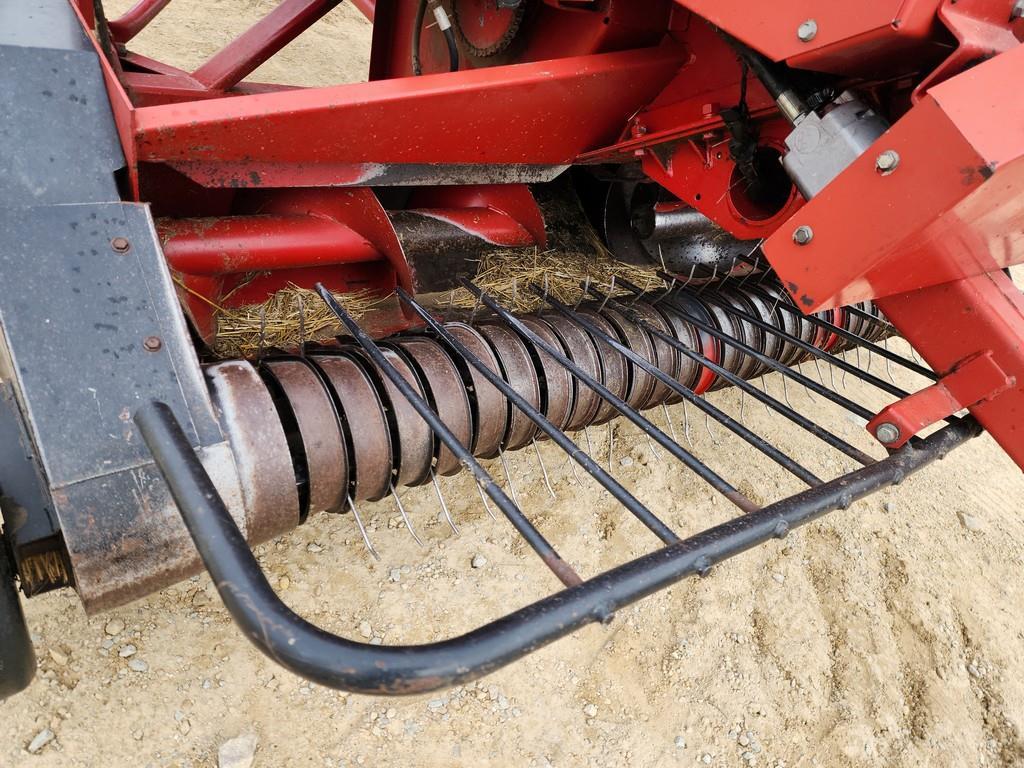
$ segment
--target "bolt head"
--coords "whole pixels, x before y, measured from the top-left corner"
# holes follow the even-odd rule
[[[818,25],[814,19],[808,19],[800,24],[797,31],[798,39],[803,42],[809,42],[815,38],[818,32]]]
[[[796,244],[803,246],[809,244],[812,240],[814,236],[812,228],[806,225],[801,225],[793,232],[793,239]]]
[[[111,239],[110,243],[111,247],[115,252],[122,253],[126,253],[130,248],[130,241],[126,238],[122,236],[118,236]]]
[[[162,347],[162,341],[160,337],[156,336],[149,336],[144,339],[144,348],[148,351],[154,352],[160,350]]]
[[[883,175],[888,175],[894,172],[900,164],[901,159],[899,154],[894,150],[886,150],[879,155],[876,160],[876,170]]]
[[[885,445],[896,443],[901,437],[901,433],[898,427],[891,423],[886,422],[879,425],[876,429],[875,433],[878,440]]]

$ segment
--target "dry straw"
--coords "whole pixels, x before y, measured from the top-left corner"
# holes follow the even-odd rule
[[[262,303],[229,309],[218,307],[217,318],[217,335],[213,350],[220,357],[254,357],[263,349],[274,347],[293,348],[305,341],[325,340],[342,333],[343,327],[316,292],[290,284]],[[334,295],[340,304],[357,319],[388,299],[368,290]]]

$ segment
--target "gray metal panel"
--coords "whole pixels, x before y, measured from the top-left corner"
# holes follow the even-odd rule
[[[184,424],[191,439],[202,446],[220,442],[222,438],[147,209],[137,204],[108,203],[0,211],[0,283],[3,287],[0,318],[33,435],[52,488],[150,462],[151,458],[131,422],[131,415],[141,402],[157,398],[169,404]],[[109,243],[114,236],[125,236],[132,245],[127,254],[117,254]],[[147,352],[142,342],[149,336],[160,337],[162,348]]]
[[[22,47],[73,50],[91,50],[91,46],[69,4],[69,0],[1,0],[0,5],[0,46],[13,45]]]
[[[23,21],[21,3],[0,0],[0,109],[0,208],[8,207],[120,199],[114,174],[125,162],[117,136],[97,54],[87,44],[76,44],[76,38],[85,39],[65,0],[60,0],[64,14],[36,12],[41,16],[65,19],[63,23],[53,22],[58,31],[74,21],[74,28],[39,41],[40,47],[29,47],[41,31],[11,23],[13,17]],[[1,44],[14,39],[18,44]]]

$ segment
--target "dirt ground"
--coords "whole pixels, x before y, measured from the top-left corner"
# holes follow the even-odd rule
[[[305,683],[258,654],[231,624],[206,576],[198,577],[110,614],[87,618],[73,593],[52,594],[26,603],[40,659],[40,675],[30,690],[0,707],[0,766],[214,767],[222,743],[248,733],[257,737],[256,766],[813,766],[1024,766],[1024,616],[1021,610],[1024,476],[986,436],[902,484],[723,565],[705,579],[687,581],[621,612],[609,627],[591,626],[475,684],[431,695],[394,699],[347,695]],[[393,503],[364,506],[381,562],[368,557],[350,515],[316,517],[301,529],[257,550],[260,561],[285,600],[299,613],[331,631],[386,644],[422,642],[463,632],[555,590],[557,585],[505,522],[491,521],[466,478],[451,478],[442,487],[462,535],[454,537],[431,490],[406,491],[404,502],[426,546],[420,549],[402,526]],[[656,547],[657,541],[588,480],[578,485],[558,449],[546,444],[541,452],[558,500],[551,501],[532,451],[509,456],[520,500],[542,531],[583,575],[591,575]],[[660,451],[657,457],[634,426],[618,424],[611,463],[617,477],[684,536],[726,519],[735,512]],[[257,75],[269,80],[300,72],[311,83],[360,78],[366,67],[370,26],[345,4]],[[136,47],[176,63],[194,64],[271,3],[176,0]],[[696,453],[762,503],[799,489],[797,482],[679,405],[670,414],[681,440],[686,419]],[[823,476],[850,469],[846,460],[731,390],[710,398]],[[873,447],[860,423],[792,386],[786,393],[798,409],[865,449]],[[886,402],[873,389],[834,374],[836,388],[871,408]],[[607,431],[591,430],[596,457],[607,459]],[[54,737],[32,755],[25,748],[47,728]],[[770,392],[784,395],[775,374],[766,380]],[[920,386],[911,376],[895,376],[903,386]],[[111,15],[130,3],[110,1]],[[871,371],[886,375],[877,358]]]

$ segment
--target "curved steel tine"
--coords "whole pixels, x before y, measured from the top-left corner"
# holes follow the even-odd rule
[[[434,489],[440,504],[444,516],[449,525],[456,536],[460,536],[461,534],[452,517],[443,496],[440,486],[433,468],[430,469],[430,474]]]
[[[826,386],[820,368],[817,357],[812,357],[811,359],[814,364],[820,382],[823,387]]]
[[[895,381],[893,376],[889,359],[885,357],[885,362],[886,372],[891,382],[895,385]],[[888,351],[888,336],[882,339],[884,348]]]
[[[706,282],[701,285],[697,290],[698,295],[703,293],[709,286],[714,285],[717,281],[717,277],[718,263],[716,262],[713,268],[713,273],[710,279]]]
[[[556,499],[557,496],[551,485],[550,481],[539,447],[535,438],[531,438],[531,440],[536,456],[541,469],[545,484],[552,499]]]
[[[571,455],[569,456],[566,463],[570,466],[575,479],[576,483],[581,486],[583,485],[582,481],[576,467],[576,462]]]
[[[393,483],[392,482],[390,489],[405,525],[417,544],[422,547],[424,545],[414,529]]]
[[[615,292],[615,284],[616,278],[614,274],[612,274],[608,291],[605,296],[602,302],[597,311],[600,313],[604,310],[613,293]]]
[[[803,384],[802,388],[808,400],[813,403],[816,402],[816,398],[813,395],[809,387]],[[802,361],[796,365],[798,372],[803,376],[802,366],[805,361]]]
[[[594,455],[594,450],[593,445],[589,431],[589,425],[583,429],[588,448],[588,453],[592,458]]]
[[[305,343],[306,339],[305,324],[305,307],[303,298],[301,293],[297,295],[298,300],[299,322],[299,348],[301,357],[305,355]]]
[[[782,377],[782,382],[784,399],[787,405],[791,408],[793,407],[788,395],[787,377]]]
[[[644,296],[649,292],[651,285],[651,280],[649,275],[645,275],[644,282],[644,287],[640,290],[633,291],[633,298],[629,301],[629,306],[632,307]]]
[[[346,496],[347,500],[365,545],[368,551],[375,560],[381,560],[380,556],[372,545],[360,515],[350,494]]]
[[[693,279],[695,274],[696,263],[692,263],[690,273],[686,281],[682,287],[684,289],[688,287],[690,283]],[[673,286],[674,284],[674,277],[673,279]]]
[[[481,307],[482,305],[482,297],[478,294],[475,299],[474,304],[469,317],[468,324],[472,326],[474,323],[476,315]]]
[[[684,419],[684,435],[690,448],[694,448],[690,433],[690,428],[688,416],[687,404],[685,400],[683,400],[682,404]]]
[[[449,292],[449,297],[448,304],[446,312],[446,316],[450,319],[454,306],[455,294],[456,292],[454,288]]]
[[[519,505],[518,495],[514,485],[508,465],[506,460],[504,451],[499,451],[499,457],[508,485],[512,499],[517,506]]]
[[[543,293],[543,299],[546,300],[549,294],[549,275],[546,271],[544,274]]]
[[[607,425],[608,429],[608,445],[607,456],[608,472],[612,473],[612,465],[613,453],[614,439],[613,426],[612,421],[608,421]]]
[[[663,271],[668,272],[665,260],[664,261],[663,249],[662,245],[659,241],[658,248],[659,260],[661,264]]]
[[[710,425],[710,418],[707,412],[705,412],[705,424],[706,430],[713,443],[716,447],[719,446],[719,442],[712,431]],[[706,402],[706,395],[701,396]]]
[[[579,307],[588,294],[591,282],[591,279],[589,275],[585,276],[584,286],[582,290],[579,298],[574,306],[574,310],[578,310]]]
[[[497,521],[497,518],[491,508],[484,493],[482,486],[478,483],[475,483],[479,493],[484,506],[485,510],[490,517],[493,521]]]
[[[659,303],[669,296],[673,291],[677,282],[676,276],[672,275],[671,280],[665,292],[652,302],[651,303],[655,305]],[[681,287],[686,288],[685,284]],[[692,277],[692,269],[691,271],[691,279]],[[688,279],[687,284],[690,283]]]
[[[739,410],[739,420],[741,424],[744,424],[744,408],[745,402],[744,395],[745,393],[743,389],[740,389],[739,392],[740,399]]]
[[[772,397],[769,392],[767,383],[768,379],[768,375],[761,376],[762,389],[766,396]],[[765,401],[764,405],[766,412],[769,416],[773,416],[772,410]]]
[[[674,441],[678,443],[678,439],[673,421],[672,420],[666,403],[662,401],[661,406],[668,428],[669,426],[670,433]]]
[[[517,277],[513,276],[512,283],[512,295],[511,304],[514,309],[518,305],[517,302],[518,295],[517,290]]]
[[[652,455],[656,461],[661,462],[662,458],[660,454],[657,450],[655,444],[653,440],[650,436],[645,433],[649,446]]]

